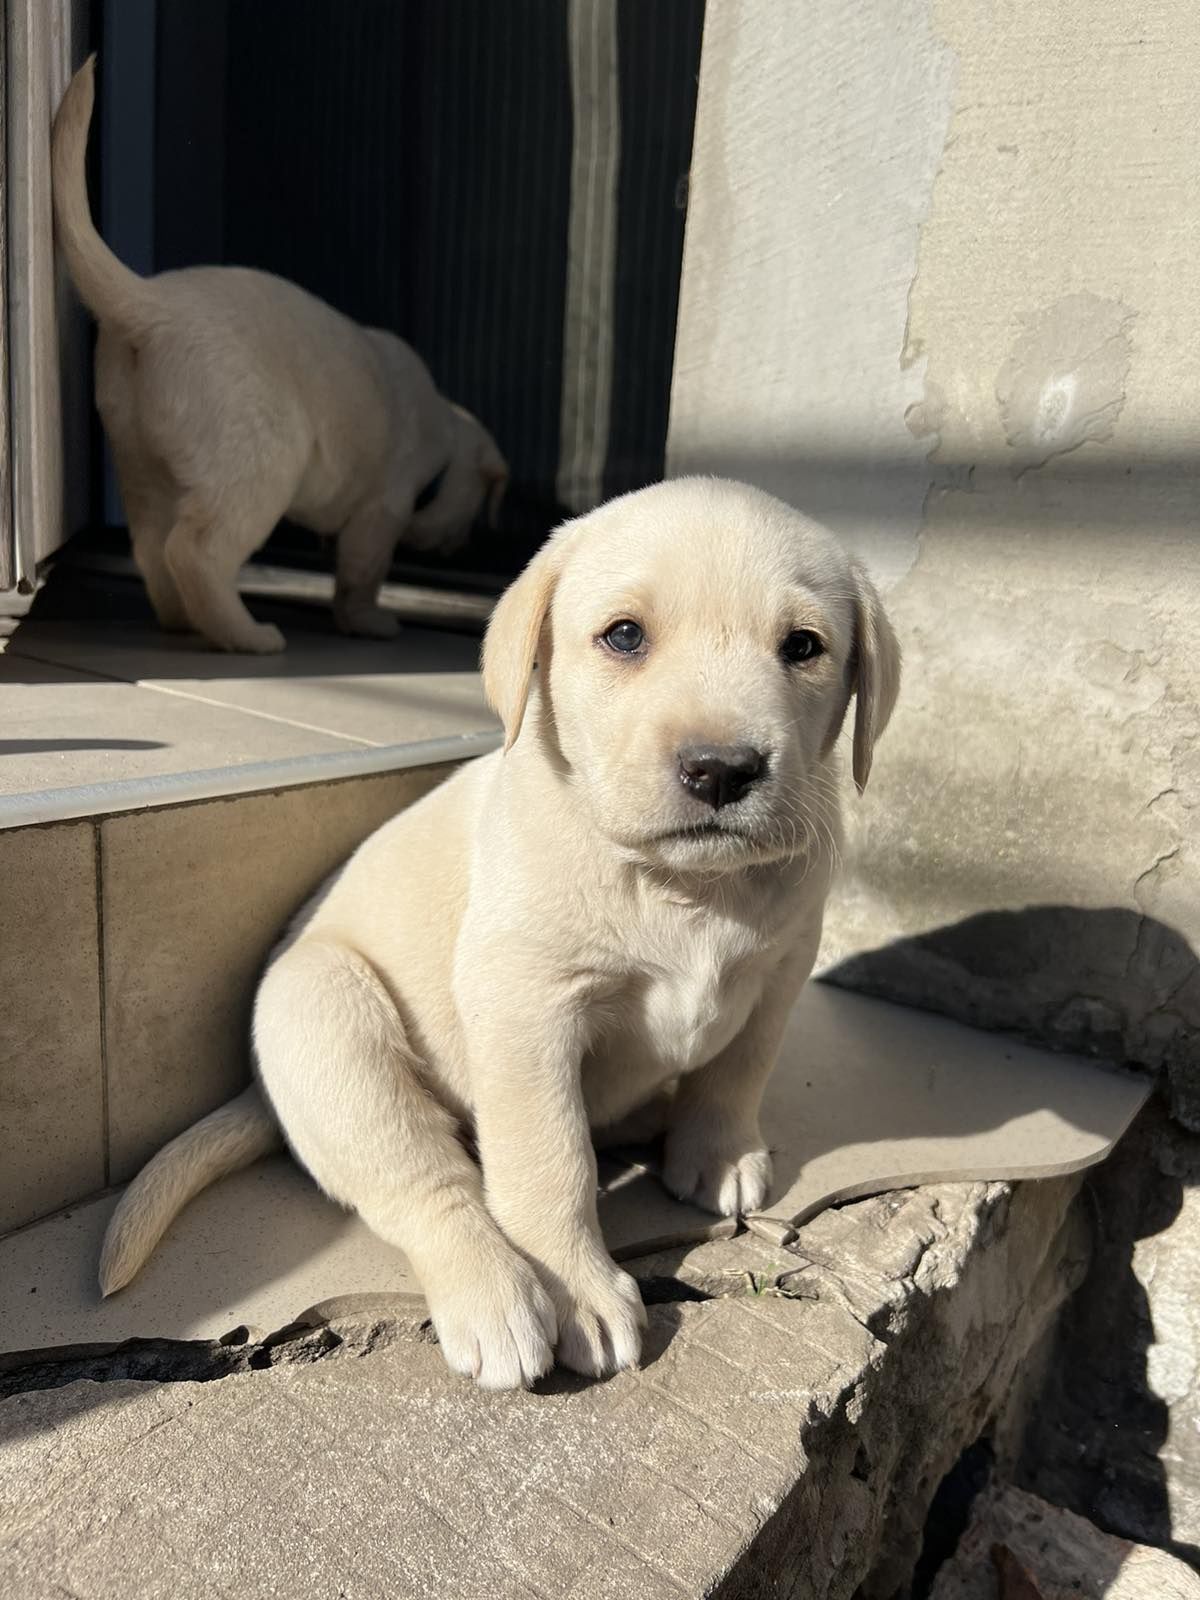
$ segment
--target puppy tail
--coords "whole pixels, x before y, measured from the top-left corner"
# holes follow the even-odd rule
[[[126,1286],[141,1269],[168,1227],[188,1202],[216,1180],[237,1171],[282,1146],[282,1134],[256,1086],[252,1086],[171,1141],[149,1161],[125,1191],[108,1225],[100,1257],[99,1280],[102,1294],[106,1296]]]
[[[57,239],[78,295],[97,320],[131,330],[143,322],[148,299],[147,282],[118,260],[96,231],[89,206],[86,178],[86,149],[94,99],[95,54],[89,57],[70,82],[54,120],[51,138],[52,189]]]

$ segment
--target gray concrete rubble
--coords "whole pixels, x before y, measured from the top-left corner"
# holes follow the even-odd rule
[[[695,1595],[887,1598],[909,1577],[932,1496],[947,1469],[1005,1405],[1016,1375],[1085,1269],[1073,1178],[1036,1183],[940,1185],[859,1202],[818,1217],[785,1249],[749,1234],[649,1256],[634,1264],[651,1311],[643,1368],[597,1385],[556,1373],[532,1394],[486,1395],[450,1375],[420,1322],[362,1311],[242,1344],[159,1346],[5,1374],[9,1395],[0,1404],[0,1592],[17,1600],[268,1600],[379,1600],[379,1596],[639,1600]]]
[[[1169,1553],[1106,1534],[1085,1519],[1011,1486],[1000,1483],[981,1495],[972,1508],[970,1523],[952,1559],[939,1571],[929,1600],[1200,1600],[1200,1575]]]
[[[1200,1138],[1181,1127],[1160,1098],[1149,1105],[1109,1161],[1088,1176],[1086,1197],[1094,1245],[1091,1269],[1032,1371],[1041,1369],[1037,1391],[1021,1409],[1028,1418],[1017,1474],[1021,1485],[1137,1543],[1164,1545],[1200,1565]]]

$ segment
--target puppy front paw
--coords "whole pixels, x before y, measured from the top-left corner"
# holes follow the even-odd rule
[[[602,1377],[638,1365],[646,1315],[637,1281],[618,1267],[605,1253],[598,1251],[564,1271],[541,1270],[554,1303],[558,1323],[557,1362],[587,1376]]]
[[[423,1281],[432,1321],[445,1360],[454,1372],[473,1378],[483,1390],[527,1388],[552,1368],[557,1327],[554,1306],[531,1265],[510,1249],[472,1263],[470,1268],[434,1281]]]
[[[772,1161],[757,1129],[746,1130],[743,1134],[719,1138],[710,1133],[681,1127],[667,1133],[662,1178],[665,1187],[678,1198],[724,1217],[757,1211],[766,1201],[772,1178]]]

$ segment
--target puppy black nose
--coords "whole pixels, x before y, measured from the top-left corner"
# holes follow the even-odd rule
[[[765,774],[766,760],[762,752],[750,746],[734,746],[689,746],[679,749],[678,756],[680,782],[691,795],[716,809],[737,801]]]

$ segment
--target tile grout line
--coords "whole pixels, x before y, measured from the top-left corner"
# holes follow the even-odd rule
[[[109,1066],[108,1059],[104,906],[103,895],[104,887],[103,864],[102,823],[96,820],[93,824],[96,895],[96,916],[98,971],[98,1012],[101,1078],[101,1121],[103,1164],[103,1184],[106,1189],[111,1183]]]
[[[357,746],[369,748],[383,748],[382,742],[351,735],[276,714],[238,705],[203,695],[169,687],[157,681],[119,676],[77,663],[67,664],[49,657],[16,651],[13,657],[72,672],[104,682],[170,695],[231,713],[248,716],[336,739]]]
[[[137,679],[133,680],[117,680],[131,683],[133,687],[184,699],[191,702],[266,720],[289,727],[338,739],[351,744],[373,748],[382,748],[382,742],[340,732],[280,715],[215,699],[204,695],[170,687],[160,682],[149,680]]]
[[[81,664],[67,664],[53,658],[24,650],[10,649],[4,652],[15,660],[23,660],[54,668],[59,671],[76,673],[81,676],[91,678],[104,682],[134,686],[132,680],[109,673]]]
[[[120,1196],[125,1186],[121,1183],[107,1183],[75,1199],[66,1201],[52,1210],[9,1229],[0,1235],[0,1250],[17,1237],[63,1217],[68,1217],[73,1213],[102,1199]]]

